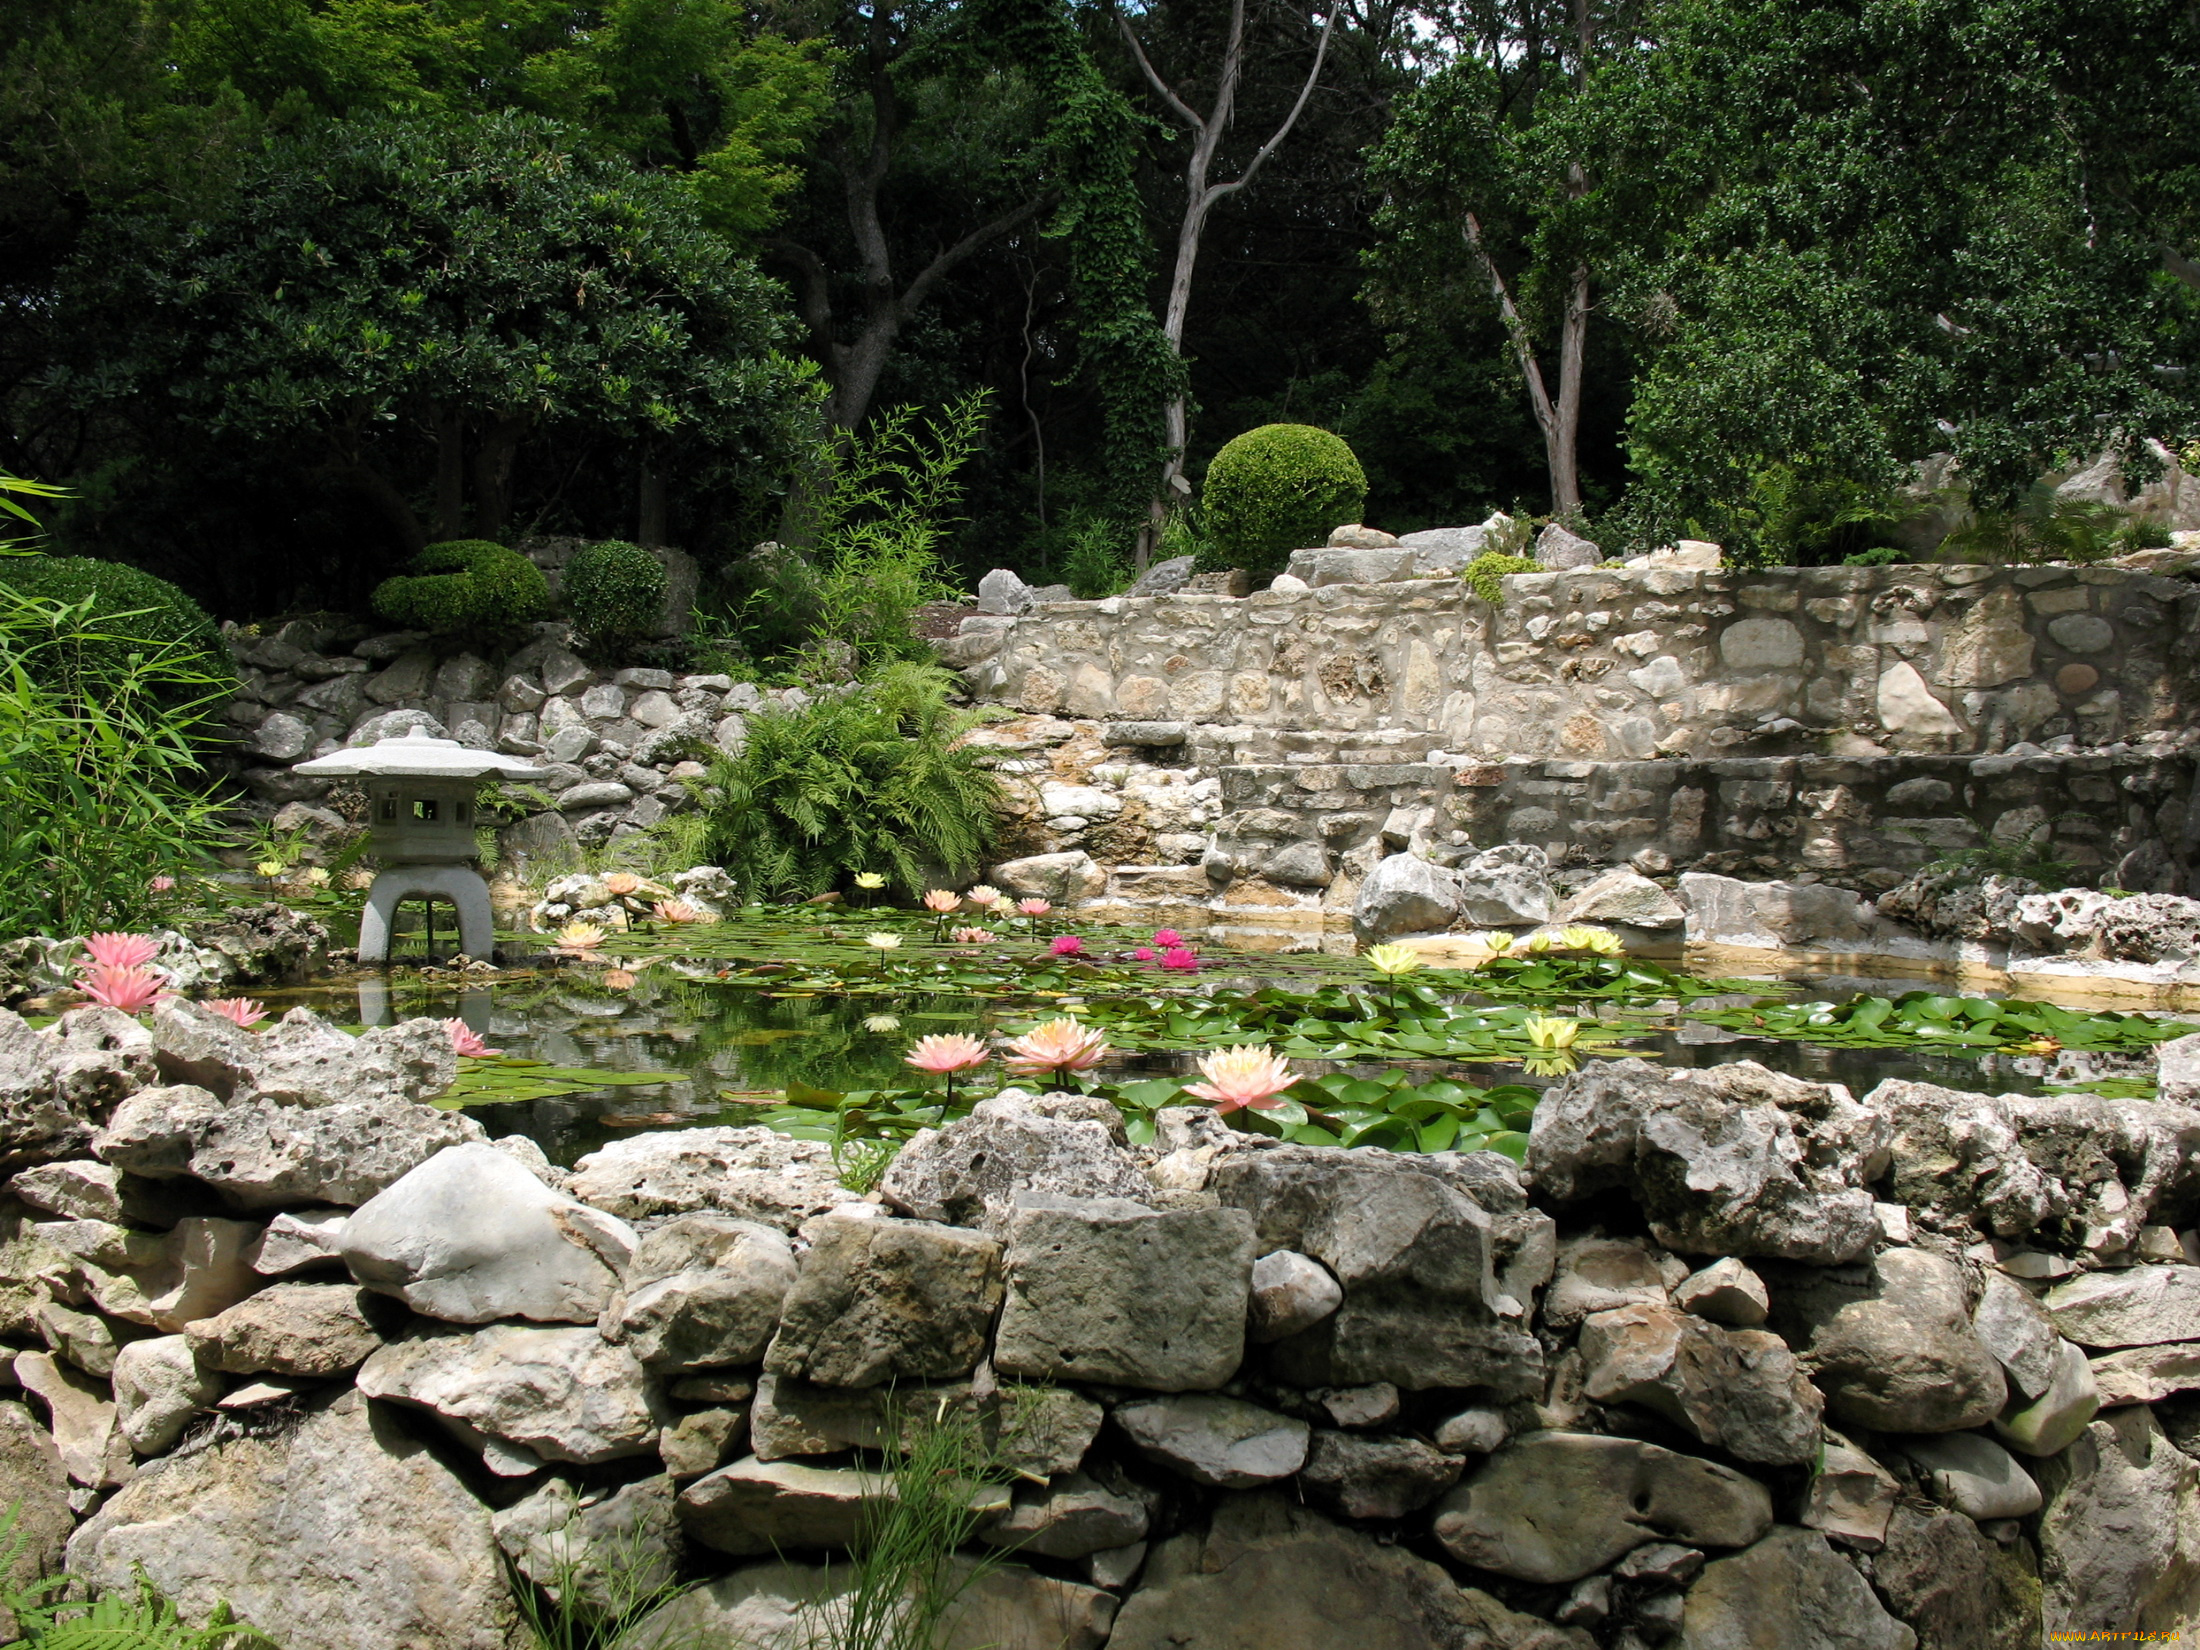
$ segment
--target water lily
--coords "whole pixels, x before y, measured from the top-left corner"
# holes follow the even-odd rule
[[[1579,1021],[1562,1017],[1533,1015],[1523,1022],[1522,1029],[1533,1050],[1524,1061],[1524,1070],[1533,1075],[1558,1076],[1573,1072],[1579,1062],[1572,1048],[1582,1027]]]
[[[887,880],[884,874],[873,872],[863,872],[854,874],[853,879],[855,886],[866,891],[876,891],[884,888]]]
[[[1150,947],[1142,946],[1134,949],[1131,954],[1134,960],[1149,963],[1157,961],[1158,953]]]
[[[585,954],[602,945],[606,938],[606,930],[600,925],[584,921],[571,921],[558,928],[556,935],[560,949],[575,954]]]
[[[159,941],[149,936],[114,932],[103,932],[87,936],[83,943],[92,966],[125,969],[141,968],[151,963],[158,954],[160,947]]]
[[[603,880],[605,888],[616,897],[625,897],[636,893],[641,889],[642,879],[637,875],[627,872],[614,872],[605,876]]]
[[[1478,947],[1493,956],[1503,956],[1511,950],[1517,937],[1506,930],[1482,930],[1468,935],[1468,943]]]
[[[173,876],[163,875],[158,875],[150,879],[148,886],[152,892],[161,893],[173,891],[176,886],[176,880]]]
[[[1065,1081],[1069,1073],[1086,1071],[1099,1064],[1109,1050],[1103,1034],[1069,1017],[1051,1019],[1005,1045],[1007,1069],[1020,1076],[1052,1075],[1056,1082]]]
[[[79,978],[77,985],[95,1002],[131,1015],[140,1014],[170,995],[166,979],[159,973],[147,968],[98,965]]]
[[[958,909],[962,902],[961,897],[950,889],[933,889],[926,891],[922,897],[923,906],[935,914],[934,941],[939,939],[946,915]]]
[[[327,868],[316,866],[308,869],[303,873],[303,880],[310,886],[317,889],[327,887],[331,880],[331,875]]]
[[[256,863],[254,869],[260,877],[271,881],[283,875],[287,869],[286,863],[276,859],[267,859]]]
[[[1158,966],[1167,971],[1188,973],[1197,971],[1200,965],[1197,954],[1188,947],[1178,946],[1162,951]]]
[[[202,1005],[207,1011],[231,1021],[240,1027],[248,1029],[267,1017],[267,1008],[258,1001],[245,997],[206,1000]]]
[[[1526,951],[1534,955],[1542,955],[1560,946],[1560,937],[1549,929],[1540,929],[1528,935],[1523,945]]]
[[[620,990],[631,989],[637,982],[638,976],[632,971],[623,967],[613,967],[602,976],[601,982],[607,989]]]
[[[1001,903],[1006,898],[1001,890],[986,884],[979,884],[970,889],[964,897],[972,905],[985,909]]]
[[[1084,948],[1083,939],[1074,935],[1060,935],[1053,940],[1049,948],[1051,954],[1060,957],[1074,957],[1082,955]]]
[[[453,1017],[442,1022],[454,1045],[455,1051],[460,1057],[483,1058],[499,1055],[504,1051],[488,1047],[480,1034],[467,1025],[463,1019]]]
[[[1164,950],[1179,947],[1184,944],[1183,937],[1176,930],[1164,928],[1155,932],[1151,942],[1154,947]]]
[[[990,1057],[985,1044],[976,1037],[960,1034],[934,1034],[919,1038],[905,1057],[905,1063],[922,1071],[942,1076],[946,1083],[946,1098],[952,1103],[954,1078],[957,1073],[983,1065]]]
[[[897,1015],[881,1013],[868,1016],[861,1021],[861,1029],[870,1034],[887,1034],[900,1030],[901,1022]]]
[[[660,921],[675,925],[699,923],[707,920],[705,914],[694,906],[683,900],[674,899],[655,902],[652,908],[653,915]]]
[[[1212,1102],[1218,1112],[1227,1113],[1238,1108],[1271,1109],[1280,1104],[1279,1096],[1298,1079],[1286,1062],[1267,1045],[1244,1045],[1204,1055],[1195,1063],[1207,1082],[1186,1086],[1186,1092]]]
[[[1569,949],[1600,956],[1624,956],[1624,945],[1618,934],[1608,929],[1587,925],[1570,925],[1561,930],[1560,938]]]
[[[1379,973],[1393,977],[1411,973],[1419,968],[1423,961],[1421,953],[1411,947],[1398,944],[1382,944],[1369,948],[1364,954],[1364,960]]]
[[[901,946],[901,937],[897,934],[889,932],[873,932],[865,936],[865,943],[877,951],[880,959],[880,973],[884,973],[887,955]]]
[[[999,937],[990,930],[974,927],[958,927],[950,932],[949,939],[958,944],[969,944],[982,945],[992,943]]]

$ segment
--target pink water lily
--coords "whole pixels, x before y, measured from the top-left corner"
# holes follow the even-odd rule
[[[949,938],[957,944],[973,944],[980,945],[993,943],[998,937],[992,931],[975,927],[959,927],[950,931]]]
[[[1163,950],[1180,947],[1184,944],[1183,938],[1177,931],[1170,929],[1163,929],[1155,932],[1152,938],[1152,945]]]
[[[1073,957],[1083,955],[1084,945],[1080,937],[1072,935],[1063,935],[1055,938],[1049,948],[1052,955],[1063,957]]]
[[[1179,946],[1164,951],[1159,960],[1160,968],[1174,972],[1196,972],[1200,965],[1196,953],[1188,948]]]
[[[231,1021],[242,1028],[249,1029],[267,1017],[268,1011],[262,1003],[245,996],[204,1001],[202,1005],[207,1011]]]
[[[1043,898],[1028,898],[1017,901],[1017,910],[1028,917],[1044,916],[1052,911],[1051,902]]]
[[[1046,1022],[1006,1044],[1006,1067],[1019,1076],[1053,1075],[1058,1082],[1070,1073],[1087,1071],[1101,1062],[1110,1048],[1101,1032],[1063,1016]]]
[[[147,968],[98,965],[79,978],[77,986],[98,1003],[131,1015],[140,1014],[171,995],[166,978]]]
[[[1131,954],[1134,959],[1141,962],[1157,962],[1157,953],[1150,947],[1141,946],[1133,950]]]
[[[454,1017],[444,1021],[443,1025],[451,1037],[457,1054],[462,1057],[479,1058],[492,1057],[502,1054],[502,1050],[488,1047],[480,1034],[467,1025],[463,1019]]]
[[[150,964],[160,951],[159,941],[148,936],[111,932],[88,935],[82,943],[93,966],[135,970]]]
[[[1196,1062],[1207,1083],[1186,1085],[1186,1092],[1212,1102],[1217,1111],[1225,1113],[1239,1108],[1270,1109],[1280,1105],[1280,1094],[1298,1080],[1291,1068],[1266,1045],[1246,1045],[1210,1053]]]

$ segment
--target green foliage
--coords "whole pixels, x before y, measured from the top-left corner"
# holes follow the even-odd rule
[[[100,640],[92,626],[78,626],[68,642],[39,652],[40,667],[58,672],[57,682],[126,671],[130,653],[143,643],[162,649],[168,665],[189,668],[211,678],[226,676],[226,659],[213,623],[201,607],[173,584],[126,564],[83,557],[29,555],[0,561],[0,584],[22,599],[74,607],[79,605],[117,632],[112,640]]]
[[[127,1592],[109,1593],[90,1601],[70,1599],[72,1579],[65,1575],[38,1578],[20,1586],[7,1580],[27,1542],[19,1528],[20,1502],[0,1513],[0,1610],[14,1616],[23,1650],[275,1650],[261,1635],[236,1625],[226,1605],[217,1605],[209,1626],[198,1630],[185,1626],[173,1605],[162,1599],[140,1569],[135,1586]]]
[[[995,836],[999,783],[974,749],[953,744],[974,720],[946,703],[953,679],[939,667],[900,661],[880,667],[851,692],[824,690],[806,709],[766,711],[751,717],[743,750],[715,764],[709,782],[718,798],[708,805],[710,859],[726,868],[749,899],[804,898],[844,884],[858,871],[881,870],[903,891],[921,891],[944,871],[950,878],[973,874]]]
[[[2101,501],[2061,496],[2044,480],[2029,487],[2013,509],[1975,508],[1971,520],[1950,533],[1941,546],[1941,558],[1972,562],[2022,564],[2056,561],[2094,563],[2131,548],[2126,512]]]
[[[1540,571],[1540,564],[1533,557],[1484,551],[1474,558],[1462,569],[1459,575],[1481,599],[1493,605],[1499,605],[1503,599],[1502,578],[1510,574],[1531,573]]]
[[[1332,433],[1306,425],[1272,424],[1243,433],[1222,447],[1207,472],[1201,505],[1213,540],[1212,560],[1222,567],[1241,567],[1256,572],[1279,572],[1293,549],[1326,544],[1333,528],[1359,519],[1367,492],[1366,478],[1349,445]]]
[[[527,558],[504,546],[483,540],[458,540],[427,546],[412,559],[408,572],[385,581],[373,592],[372,605],[379,615],[396,624],[445,636],[491,634],[539,617],[548,606],[546,578]]]
[[[1059,548],[1052,560],[1061,577],[1079,599],[1092,600],[1119,593],[1133,583],[1135,576],[1124,527],[1113,518],[1081,511],[1059,528]],[[1170,547],[1166,531],[1163,540],[1163,557],[1185,553]]]
[[[639,1525],[609,1536],[590,1536],[577,1509],[565,1525],[541,1538],[534,1551],[547,1560],[542,1580],[531,1581],[506,1559],[512,1590],[535,1650],[620,1650],[640,1642],[634,1634],[648,1616],[686,1591],[664,1546]],[[706,1650],[698,1634],[651,1633],[648,1650]]]
[[[129,925],[154,907],[150,878],[193,870],[214,845],[217,807],[202,769],[200,744],[212,709],[227,697],[231,679],[211,669],[196,634],[143,636],[136,612],[102,613],[96,594],[69,601],[32,596],[0,582],[0,935],[69,934]]]
[[[1835,1047],[1882,1047],[2004,1049],[2048,1038],[2059,1047],[2089,1051],[2144,1052],[2188,1029],[2179,1021],[2140,1014],[2080,1010],[2016,999],[1983,999],[1914,991],[1896,998],[1862,995],[1838,1005],[1822,1001],[1768,1003],[1703,1014],[1703,1021],[1762,1036]]]
[[[626,541],[613,540],[587,545],[569,560],[561,580],[560,597],[581,646],[589,650],[611,650],[642,641],[656,633],[662,620],[668,582],[665,566],[651,552]]]

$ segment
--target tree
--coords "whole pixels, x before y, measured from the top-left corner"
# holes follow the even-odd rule
[[[806,403],[801,373],[773,352],[783,332],[771,286],[700,226],[679,183],[579,149],[559,126],[531,117],[498,114],[462,126],[423,118],[376,117],[328,124],[269,147],[222,206],[179,233],[164,215],[119,212],[97,220],[63,282],[57,330],[97,340],[56,375],[56,392],[110,417],[178,418],[210,446],[287,454],[306,477],[348,488],[378,512],[393,546],[408,550],[432,537],[499,537],[511,524],[515,460],[524,442],[545,434],[609,445],[661,462],[756,464],[778,449],[784,420]]]
[[[1333,2],[1320,30],[1312,63],[1294,101],[1266,141],[1227,182],[1211,180],[1221,142],[1234,121],[1246,50],[1246,0],[1233,0],[1214,78],[1213,100],[1203,115],[1157,70],[1127,16],[1115,14],[1122,38],[1149,85],[1170,113],[1190,130],[1194,138],[1185,166],[1186,199],[1177,229],[1174,261],[1164,306],[1163,335],[1171,354],[1180,358],[1195,268],[1209,216],[1220,202],[1247,187],[1297,123],[1320,78],[1340,6]],[[1145,569],[1170,509],[1190,488],[1184,477],[1188,439],[1188,396],[1180,380],[1167,396],[1163,407],[1164,457],[1160,481],[1134,554],[1137,568]]]

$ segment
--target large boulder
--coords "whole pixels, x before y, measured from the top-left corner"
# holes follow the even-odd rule
[[[727,1216],[700,1214],[675,1218],[649,1232],[636,1246],[618,1291],[607,1301],[599,1326],[606,1339],[626,1342],[646,1367],[662,1373],[756,1363],[778,1327],[782,1305],[798,1274],[788,1238],[773,1228]]]
[[[1541,848],[1527,844],[1508,843],[1491,847],[1460,862],[1453,872],[1460,894],[1459,918],[1477,925],[1496,927],[1532,925],[1550,920],[1556,899],[1549,879],[1548,858]]]
[[[1378,862],[1359,886],[1352,913],[1354,935],[1365,945],[1416,932],[1440,932],[1448,928],[1461,912],[1462,895],[1458,879],[1452,872],[1412,854],[1395,854]]]
[[[1086,852],[1081,850],[1030,856],[997,864],[990,871],[991,882],[1018,898],[1044,898],[1057,905],[1067,906],[1100,896],[1106,890],[1106,874]]]
[[[505,1318],[595,1323],[634,1250],[636,1236],[623,1222],[546,1185],[509,1153],[482,1142],[448,1147],[382,1191],[353,1214],[342,1229],[339,1252],[359,1283],[404,1301],[417,1312],[452,1323],[483,1323]]]
[[[1888,1608],[1917,1634],[1920,1644],[1932,1650],[2035,1650],[2043,1643],[2039,1582],[2016,1553],[1986,1537],[1974,1520],[1957,1513],[1905,1503],[1893,1509],[1882,1549],[1871,1559],[1872,1582]]]
[[[1215,1162],[1209,1185],[1220,1200],[1251,1215],[1261,1252],[1288,1250],[1321,1262],[1341,1286],[1342,1304],[1309,1328],[1273,1343],[1268,1354],[1283,1377],[1306,1385],[1353,1385],[1382,1380],[1408,1388],[1486,1386],[1517,1396],[1540,1387],[1542,1352],[1526,1325],[1528,1302],[1550,1275],[1554,1245],[1550,1218],[1528,1207],[1513,1164],[1496,1154],[1346,1154],[1318,1147],[1284,1146],[1225,1155]]]
[[[1856,1568],[1838,1555],[1817,1531],[1783,1526],[1743,1552],[1714,1560],[1690,1589],[1683,1614],[1681,1644],[1688,1650],[1753,1650],[1776,1645],[1785,1650],[1916,1650],[1917,1634],[1888,1614]]]
[[[272,1286],[213,1316],[186,1324],[184,1332],[194,1355],[203,1367],[229,1374],[270,1374],[323,1380],[350,1373],[384,1342],[363,1308],[367,1303],[387,1307],[350,1284],[291,1283]]]
[[[1784,1268],[1773,1278],[1771,1323],[1792,1344],[1803,1348],[1833,1418],[1856,1426],[1898,1433],[1945,1432],[1984,1426],[2001,1411],[2008,1393],[2004,1372],[1972,1326],[1972,1302],[1963,1272],[1953,1263],[1921,1248],[1893,1248],[1854,1268]]]
[[[790,1233],[806,1219],[862,1197],[841,1186],[828,1143],[797,1139],[763,1126],[703,1128],[645,1134],[615,1141],[577,1161],[568,1185],[575,1198],[628,1220],[660,1215],[714,1212],[754,1220]]]
[[[993,1361],[1002,1374],[1039,1379],[1078,1379],[1167,1391],[1211,1389],[1230,1379],[1242,1358],[1255,1244],[1252,1218],[1235,1207],[1159,1211],[1125,1200],[1068,1198],[1035,1193],[1019,1198],[1010,1216],[1005,1261],[1006,1291]]]
[[[70,1569],[101,1590],[131,1593],[139,1570],[193,1624],[205,1624],[219,1602],[290,1650],[524,1650],[531,1644],[509,1592],[485,1507],[392,1417],[348,1390],[292,1428],[244,1436],[152,1466],[102,1506],[69,1543]]]
[[[1886,1120],[1858,1106],[1840,1085],[1811,1083],[1743,1060],[1705,1069],[1666,1070],[1638,1060],[1592,1062],[1548,1091],[1532,1122],[1527,1167],[1539,1193],[1567,1203],[1617,1188],[1633,1194],[1658,1241],[1683,1253],[1783,1258],[1827,1266],[1862,1255],[1877,1234],[1869,1183],[1883,1171],[1889,1130]]]
[[[1119,1612],[1108,1650],[1279,1650],[1285,1646],[1351,1647],[1355,1650],[1474,1650],[1505,1645],[1520,1650],[1591,1650],[1587,1634],[1552,1630],[1506,1610],[1485,1594],[1461,1587],[1437,1565],[1308,1511],[1271,1492],[1223,1499],[1206,1529],[1174,1536],[1154,1548],[1141,1581]]]
[[[1004,1226],[1009,1206],[1018,1194],[1035,1191],[1067,1196],[1142,1199],[1154,1190],[1134,1159],[1100,1120],[1048,1115],[1027,1097],[1004,1096],[978,1102],[969,1116],[915,1135],[894,1158],[877,1188],[888,1204],[916,1218],[998,1230]]]
[[[2173,1629],[2200,1621],[2200,1465],[2170,1442],[2149,1407],[2138,1405],[2104,1411],[2069,1448],[2036,1468],[2046,1501],[2037,1522],[2044,1625],[2052,1635]]]
[[[672,1419],[660,1391],[628,1349],[604,1342],[595,1329],[499,1324],[473,1331],[423,1322],[370,1356],[358,1372],[356,1386],[369,1396],[408,1404],[436,1413],[464,1443],[478,1447],[489,1438],[515,1445],[539,1460],[590,1464],[650,1453],[656,1449],[659,1429]]]
[[[1579,1580],[1648,1541],[1667,1540],[1698,1547],[1742,1547],[1760,1539],[1772,1526],[1771,1498],[1762,1485],[1729,1467],[1631,1439],[1545,1431],[1525,1434],[1494,1454],[1440,1503],[1433,1530],[1438,1541],[1460,1562],[1530,1582],[1549,1584]]]
[[[768,1372],[839,1387],[865,1387],[898,1380],[946,1379],[969,1374],[985,1354],[987,1337],[1002,1295],[1000,1245],[978,1233],[930,1222],[848,1217],[826,1217],[810,1228],[812,1244],[802,1257],[798,1278],[784,1300],[778,1332],[764,1359]]]

